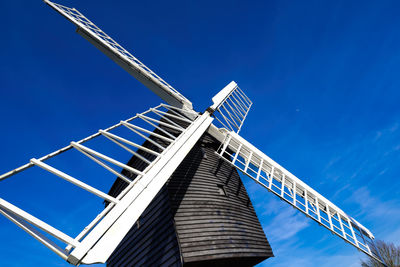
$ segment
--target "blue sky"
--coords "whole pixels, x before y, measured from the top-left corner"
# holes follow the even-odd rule
[[[380,239],[400,244],[400,114],[399,101],[400,39],[397,1],[255,1],[167,1],[65,1],[58,3],[75,7],[193,102],[196,110],[201,111],[211,105],[211,97],[232,80],[236,81],[253,101],[254,105],[242,129],[241,135],[367,227]],[[119,121],[158,104],[159,99],[76,33],[72,25],[40,1],[13,0],[0,2],[2,28],[0,76],[0,134],[2,158],[0,168],[2,173],[28,162],[30,158],[42,156]],[[357,266],[364,255],[248,179],[243,178],[276,257],[265,261],[261,266]],[[87,210],[92,204],[89,200],[79,205],[79,192],[64,196],[56,189],[55,179],[32,172],[1,182],[0,193],[2,197],[71,234],[82,226],[78,219],[90,222]],[[0,218],[0,255],[3,266],[68,266],[63,261],[4,218]],[[96,179],[97,186],[105,189],[110,184]]]

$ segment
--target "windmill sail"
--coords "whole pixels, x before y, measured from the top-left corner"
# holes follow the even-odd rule
[[[208,109],[214,116],[220,127],[224,128],[237,133],[239,132],[243,124],[252,105],[252,102],[242,90],[238,86],[236,82],[233,81],[225,87],[216,95],[212,98],[213,104]]]
[[[175,89],[125,49],[78,11],[74,8],[70,8],[47,0],[43,1],[77,26],[77,32],[124,69],[169,104],[176,107],[192,110],[192,103]]]
[[[213,119],[207,112],[200,116],[191,111],[193,119],[184,115],[189,112],[163,104],[162,104],[145,112],[92,135],[39,159],[33,159],[27,164],[0,176],[1,181],[33,166],[37,166],[107,201],[109,205],[76,237],[71,237],[41,220],[13,205],[5,200],[0,199],[0,213],[20,227],[67,261],[75,265],[82,264],[102,263],[106,261],[123,238],[162,187],[172,173],[199,139],[206,131]],[[75,149],[127,183],[127,187],[116,196],[111,196],[68,174],[43,162],[55,156],[61,156],[66,150]],[[88,147],[85,143],[93,139],[103,137],[128,151],[147,165],[143,171],[132,167]],[[120,127],[125,127],[148,142],[154,143],[156,149],[150,149],[118,135],[112,131]],[[64,250],[43,234],[46,233],[68,245]],[[140,120],[149,126],[158,129],[160,134],[135,124],[135,120]],[[174,129],[177,134],[173,135],[162,129],[158,125]],[[186,128],[172,120],[180,120],[186,123]],[[144,151],[153,157],[142,157],[140,151]],[[157,139],[163,140],[166,145],[162,146],[157,143]],[[119,172],[109,164],[122,168],[123,172]],[[161,115],[164,119],[159,121],[154,118]]]
[[[243,173],[274,194],[303,213],[346,241],[376,260],[381,261],[381,257],[376,253],[377,251],[374,247],[374,236],[369,230],[313,189],[291,173],[274,161],[243,138],[234,132],[223,130],[225,133],[225,138],[218,151],[219,156],[234,166]]]

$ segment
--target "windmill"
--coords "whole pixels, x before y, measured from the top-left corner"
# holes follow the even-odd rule
[[[235,82],[231,82],[212,99],[213,103],[204,113],[195,112],[190,101],[122,47],[75,9],[45,1],[50,6],[77,26],[77,32],[166,102],[83,139],[38,159],[31,159],[29,163],[0,176],[1,181],[29,168],[39,167],[103,199],[106,205],[103,211],[77,236],[73,238],[3,199],[0,200],[0,213],[26,231],[64,259],[75,265],[107,262],[111,265],[119,265],[141,259],[151,252],[139,251],[142,255],[128,254],[149,243],[142,231],[148,222],[146,215],[168,203],[175,217],[166,219],[175,230],[171,235],[177,238],[171,241],[171,255],[178,253],[180,262],[188,266],[208,262],[230,264],[233,260],[244,259],[250,266],[272,255],[268,242],[263,234],[251,204],[237,174],[237,170],[248,176],[263,187],[369,256],[379,260],[379,255],[374,254],[374,237],[370,231],[240,136],[239,132],[252,104],[250,100]],[[75,150],[118,177],[109,193],[103,192],[47,163],[50,158],[61,157],[68,150]],[[230,235],[234,243],[230,248],[224,243],[215,244],[218,237],[210,228],[208,236],[201,236],[205,220],[196,217],[196,211],[201,212],[207,208],[208,216],[212,213],[214,225],[231,225],[223,219],[229,218],[237,226],[224,230],[223,235]],[[133,155],[130,161],[126,164],[90,147],[90,141],[103,137]],[[156,239],[151,250],[155,251],[165,244]],[[62,248],[51,240],[48,235],[66,244],[66,248]],[[203,168],[209,168],[204,176],[205,183],[196,183],[203,172]],[[130,136],[117,133],[121,128],[130,131]],[[244,232],[244,237],[235,237],[237,232]],[[193,192],[200,192],[193,203]],[[239,207],[239,212],[235,213],[232,206]],[[241,244],[251,248],[246,251]],[[156,222],[153,230],[161,224]],[[239,216],[243,212],[249,212],[244,216]],[[134,239],[140,241],[133,246]],[[197,244],[190,248],[190,242]],[[228,247],[225,252],[220,247]]]

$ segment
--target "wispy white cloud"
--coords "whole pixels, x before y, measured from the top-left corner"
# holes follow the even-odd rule
[[[308,226],[312,221],[298,211],[291,207],[287,203],[280,200],[264,188],[253,182],[249,182],[246,186],[253,201],[255,208],[260,219],[263,222],[264,230],[271,242],[281,242],[292,238],[297,234]]]
[[[356,216],[361,217],[372,224],[374,232],[378,232],[379,234],[377,238],[400,244],[400,226],[398,223],[400,220],[400,199],[388,199],[384,200],[373,194],[371,192],[366,186],[364,186],[355,191],[348,200],[358,204],[359,208]]]
[[[330,180],[333,177],[340,177],[345,180],[364,179],[366,176],[381,173],[383,169],[387,168],[387,159],[393,152],[397,153],[400,149],[400,124],[395,122],[377,131],[366,133],[351,145],[347,145],[346,149],[340,148],[335,151],[336,155],[327,163],[323,171],[323,176]]]
[[[400,218],[400,202],[397,200],[382,200],[376,196],[372,195],[369,189],[365,185],[357,190],[353,193],[350,199],[359,205],[360,209],[359,214],[364,214],[368,217],[375,219],[382,218],[386,217],[393,218],[393,216]]]
[[[281,208],[279,212],[274,212],[272,221],[265,227],[265,231],[268,232],[270,238],[273,242],[277,242],[287,240],[292,238],[301,231],[305,228],[308,227],[311,221],[303,215],[297,211],[293,209],[283,203],[280,205],[284,204],[285,206]]]

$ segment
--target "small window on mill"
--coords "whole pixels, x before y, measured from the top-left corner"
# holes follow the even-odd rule
[[[228,196],[227,195],[227,193],[224,185],[222,184],[217,184],[219,194],[222,195]]]
[[[201,152],[204,159],[208,159],[206,152],[204,148],[205,147],[201,147]]]

